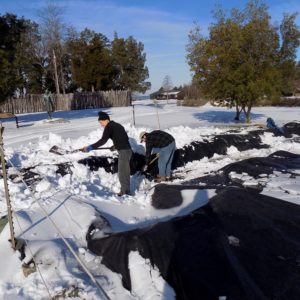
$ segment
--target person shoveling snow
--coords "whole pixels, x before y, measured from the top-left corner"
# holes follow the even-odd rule
[[[111,121],[109,116],[107,113],[100,111],[98,114],[98,120],[100,125],[104,127],[104,131],[102,136],[100,140],[95,143],[85,147],[81,148],[80,151],[87,152],[94,150],[103,145],[110,139],[112,140],[115,148],[118,152],[119,156],[118,161],[118,175],[121,186],[121,189],[117,196],[130,195],[130,161],[132,154],[131,146],[130,145],[128,136],[124,128],[121,124]]]

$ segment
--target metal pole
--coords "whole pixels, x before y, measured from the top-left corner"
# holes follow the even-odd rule
[[[11,203],[9,194],[7,178],[6,166],[4,157],[3,142],[3,136],[2,136],[4,129],[1,124],[0,137],[0,150],[2,169],[3,176],[5,195],[7,205],[7,209],[8,219],[10,229],[11,241],[12,247],[15,251],[16,247],[15,238],[12,217]]]

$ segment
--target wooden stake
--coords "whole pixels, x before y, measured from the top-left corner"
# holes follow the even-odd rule
[[[11,241],[12,247],[15,251],[16,247],[15,237],[14,230],[12,216],[11,202],[10,199],[8,187],[7,177],[6,166],[4,157],[3,142],[3,136],[2,136],[4,129],[1,124],[0,137],[0,151],[2,168],[3,178],[5,194],[6,201],[7,205],[7,209],[8,219],[10,229]]]
[[[157,102],[158,101],[154,100],[155,101],[156,109],[157,117],[158,125],[158,129],[160,129],[160,121],[158,111],[158,107]]]
[[[135,127],[135,111],[134,104],[132,105],[133,111],[133,123]]]

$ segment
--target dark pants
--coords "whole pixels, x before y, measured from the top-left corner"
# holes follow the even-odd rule
[[[121,192],[124,193],[129,194],[130,192],[130,161],[132,154],[132,150],[130,149],[127,149],[123,150],[118,150],[119,155],[118,162],[118,175],[121,186]]]

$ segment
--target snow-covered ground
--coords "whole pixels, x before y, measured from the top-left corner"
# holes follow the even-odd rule
[[[4,148],[10,174],[17,173],[19,169],[36,166],[35,171],[43,178],[32,187],[27,187],[23,181],[9,181],[9,188],[14,214],[14,226],[17,237],[27,242],[25,261],[20,262],[19,253],[12,250],[8,241],[10,237],[8,225],[0,235],[0,299],[47,299],[59,294],[67,295],[66,288],[80,299],[106,299],[93,280],[100,284],[111,299],[175,299],[174,291],[161,277],[158,270],[136,252],[130,253],[129,266],[132,283],[132,294],[122,287],[120,275],[114,273],[101,264],[101,257],[97,257],[88,251],[85,237],[90,224],[103,216],[108,220],[112,227],[112,231],[124,231],[144,226],[185,214],[206,203],[214,194],[213,189],[202,193],[191,190],[182,191],[184,202],[180,207],[165,210],[157,210],[151,206],[151,183],[141,176],[136,175],[132,176],[131,185],[132,196],[118,197],[119,185],[117,174],[106,173],[103,169],[93,172],[83,165],[76,162],[80,159],[93,155],[111,156],[116,155],[108,150],[96,150],[90,153],[76,153],[60,156],[48,152],[54,144],[70,151],[94,143],[101,137],[103,129],[99,125],[97,119],[98,109],[75,111],[55,112],[53,122],[47,122],[47,113],[39,113],[18,115],[20,128],[16,128],[14,120],[3,122],[4,130]],[[293,121],[300,121],[300,107],[285,108],[265,107],[255,107],[252,111],[252,125],[238,124],[233,122],[235,110],[207,105],[200,107],[184,107],[176,105],[176,101],[160,102],[156,105],[150,99],[134,102],[134,115],[132,107],[112,108],[102,109],[110,115],[112,120],[123,124],[130,138],[131,146],[135,152],[144,153],[144,147],[138,141],[140,131],[159,129],[165,130],[174,136],[178,148],[195,141],[225,132],[237,126],[242,127],[242,134],[255,128],[254,124],[265,124],[267,117],[272,117],[278,126]],[[233,162],[256,156],[266,156],[278,150],[283,150],[300,154],[300,144],[281,137],[275,137],[270,133],[265,133],[262,137],[264,143],[272,146],[267,149],[254,149],[241,152],[234,147],[229,148],[227,155],[216,155],[210,159],[206,158],[191,163],[173,172],[183,174],[185,180],[202,176]],[[283,174],[279,173],[274,175],[264,188],[263,193],[278,198],[300,204],[300,181],[297,175],[293,182],[287,181]],[[37,271],[24,278],[21,264],[29,262],[34,255]],[[56,173],[56,163],[67,162],[71,164],[72,173],[63,177]],[[0,217],[5,216],[7,212],[3,182],[1,178],[0,187]],[[86,273],[76,260],[68,244],[90,273]],[[251,185],[255,179],[247,177],[245,183]],[[230,174],[240,178],[248,174]],[[110,140],[106,146],[112,145]]]

